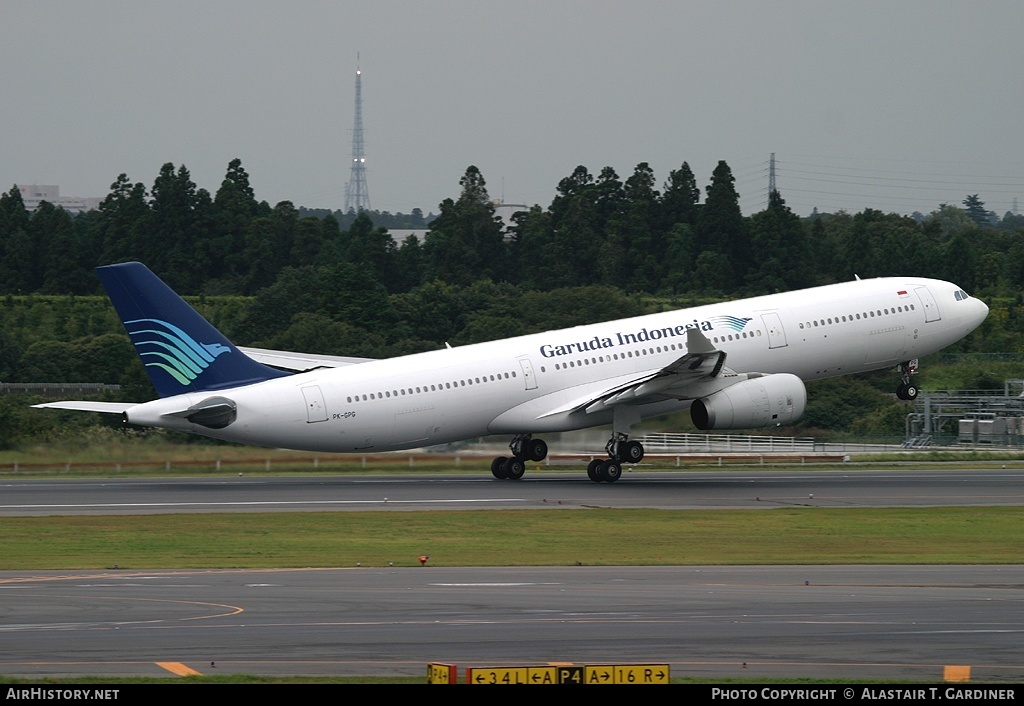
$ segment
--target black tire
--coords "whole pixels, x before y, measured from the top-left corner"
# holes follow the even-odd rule
[[[513,457],[508,459],[503,465],[503,471],[507,479],[512,480],[518,480],[522,478],[525,473],[525,462],[521,459],[517,457]]]
[[[624,446],[622,456],[622,462],[633,464],[639,463],[644,458],[644,450],[642,444],[638,441],[629,441]]]
[[[617,481],[621,477],[622,471],[620,463],[614,460],[610,460],[602,463],[598,469],[598,474],[604,482],[612,483]]]
[[[546,458],[548,451],[548,445],[541,439],[532,439],[527,443],[526,456],[529,460],[536,462],[542,461]]]
[[[500,480],[506,479],[508,477],[505,469],[505,465],[508,460],[507,457],[497,457],[492,461],[491,468],[492,475],[496,478]]]
[[[907,384],[904,389],[904,395],[903,399],[910,401],[914,400],[918,397],[919,389],[915,385],[911,384]]]
[[[587,472],[589,479],[595,482],[601,482],[601,478],[598,472],[599,467],[604,461],[600,459],[592,459],[588,465]]]

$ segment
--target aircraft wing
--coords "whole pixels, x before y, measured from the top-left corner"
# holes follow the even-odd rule
[[[597,412],[622,404],[642,404],[671,397],[679,399],[694,398],[728,385],[734,381],[724,379],[737,377],[735,373],[724,366],[727,353],[717,349],[698,329],[688,329],[687,334],[687,353],[661,369],[643,374],[635,379],[573,401],[542,416],[549,416],[576,411]],[[717,379],[720,383],[709,388],[708,383]]]
[[[334,368],[367,362],[373,360],[369,358],[348,357],[308,354],[295,352],[245,347],[237,347],[242,353],[260,363],[271,367],[300,372],[305,372],[319,368]]]

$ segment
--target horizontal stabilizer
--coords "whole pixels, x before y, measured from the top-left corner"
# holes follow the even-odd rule
[[[319,368],[337,368],[370,361],[374,359],[366,358],[309,354],[296,352],[246,347],[237,347],[240,351],[250,358],[264,365],[299,372],[305,372]]]
[[[136,403],[121,402],[77,401],[60,401],[54,402],[31,405],[35,408],[47,408],[97,412],[104,413],[121,414],[127,409],[133,406]]]

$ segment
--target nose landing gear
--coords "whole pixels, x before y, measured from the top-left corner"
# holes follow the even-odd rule
[[[918,387],[911,382],[911,375],[917,373],[918,364],[918,360],[914,359],[900,364],[896,367],[901,374],[901,381],[897,387],[896,392],[897,397],[902,400],[913,401],[918,397],[919,391]]]

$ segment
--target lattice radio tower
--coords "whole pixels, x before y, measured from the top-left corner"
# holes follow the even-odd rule
[[[775,153],[771,153],[769,167],[769,180],[768,191],[769,195],[777,189],[776,184],[775,161]]]
[[[361,81],[361,71],[359,67],[359,57],[357,53],[357,66],[355,86],[355,112],[352,145],[352,162],[350,179],[345,188],[345,213],[352,209],[357,212],[371,209],[366,179],[366,172],[363,133],[362,114]]]

